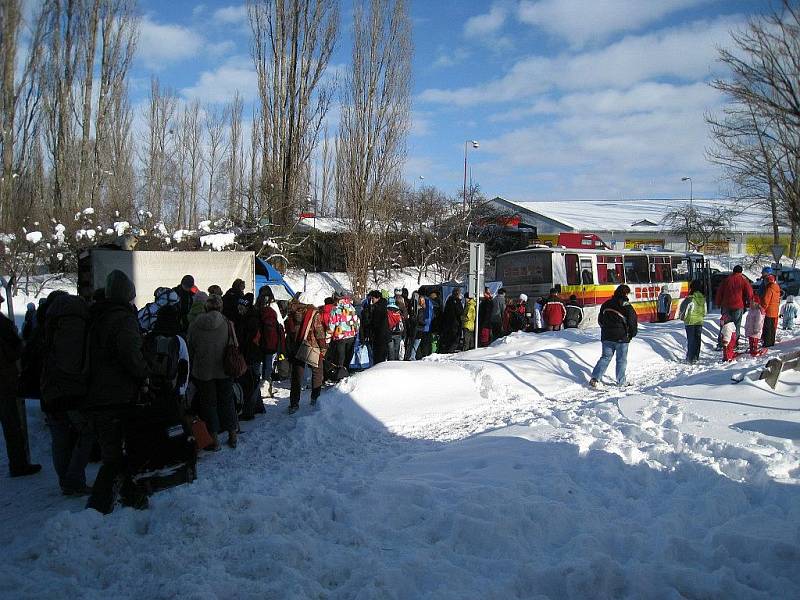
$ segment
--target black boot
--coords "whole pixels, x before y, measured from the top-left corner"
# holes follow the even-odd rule
[[[316,404],[321,392],[321,387],[317,387],[312,389],[311,396],[310,405],[311,403],[311,406],[317,405]]]

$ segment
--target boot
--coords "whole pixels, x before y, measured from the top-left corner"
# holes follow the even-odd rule
[[[35,474],[41,471],[41,464],[28,464],[19,469],[10,470],[10,477],[14,478],[27,476]]]
[[[237,434],[235,430],[231,430],[230,432],[229,430],[227,444],[230,448],[236,448],[237,446],[238,438]]]
[[[270,398],[274,398],[273,391],[273,387],[272,380],[270,380],[268,386],[268,397]]]
[[[219,443],[218,436],[216,433],[211,435],[212,439],[212,443],[203,450],[214,452],[218,452],[221,448]]]
[[[313,388],[311,394],[310,405],[312,406],[316,405],[316,404],[321,392],[321,387],[316,387],[318,388]]]

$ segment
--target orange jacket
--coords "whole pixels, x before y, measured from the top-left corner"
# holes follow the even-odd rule
[[[768,318],[773,318],[777,319],[779,315],[781,291],[779,286],[775,281],[774,276],[769,276],[769,278],[761,303],[765,310],[765,316]]]

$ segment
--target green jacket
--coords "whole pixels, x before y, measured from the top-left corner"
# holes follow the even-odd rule
[[[686,325],[702,325],[706,312],[706,305],[704,296],[701,292],[696,291],[683,300],[681,304],[680,311],[681,317]]]

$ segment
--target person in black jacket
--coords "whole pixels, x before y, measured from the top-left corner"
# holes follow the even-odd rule
[[[387,303],[379,291],[373,291],[369,293],[370,303],[370,308],[369,337],[371,341],[373,349],[373,364],[378,364],[387,360],[388,354],[388,347],[390,339],[390,332],[388,324]]]
[[[604,303],[600,309],[598,318],[601,329],[602,351],[601,357],[594,368],[590,382],[590,387],[597,387],[612,358],[616,353],[616,375],[618,386],[626,386],[626,370],[628,345],[638,331],[638,320],[634,309],[628,300],[630,289],[627,285],[620,285],[616,289],[612,298]]]
[[[464,313],[464,306],[462,302],[462,292],[461,288],[455,288],[451,295],[447,300],[441,319],[441,326],[440,349],[441,353],[452,353],[457,351],[460,347],[460,339]]]
[[[22,414],[25,409],[24,401],[18,398],[17,392],[19,371],[16,365],[22,351],[22,342],[12,322],[0,311],[0,422],[3,430],[9,463],[10,477],[17,477],[35,474],[41,470],[41,465],[30,463],[28,442],[26,432],[23,426]],[[0,295],[0,308],[5,300]]]
[[[139,508],[145,507],[147,503],[146,495],[137,491],[126,468],[123,446],[125,424],[133,404],[138,400],[140,391],[146,383],[148,372],[142,349],[142,342],[135,310],[131,304],[136,294],[133,282],[122,271],[114,270],[106,277],[105,300],[90,307],[91,323],[88,340],[89,383],[84,408],[86,417],[100,444],[102,464],[86,506],[106,515],[113,510],[115,484],[118,477],[123,476],[121,494],[124,502]]]
[[[186,334],[189,325],[188,316],[193,303],[195,292],[195,282],[192,275],[185,275],[182,279],[180,284],[173,289],[177,294],[179,299],[178,308],[178,312],[179,330],[182,335]]]
[[[85,344],[89,318],[89,307],[81,297],[70,295],[62,291],[54,291],[47,298],[41,326],[43,330],[44,347],[41,378],[41,406],[51,433],[53,465],[57,474],[62,493],[67,496],[88,495],[92,490],[87,486],[85,472],[95,440],[86,420],[78,409],[86,393],[86,380],[84,373]]]

